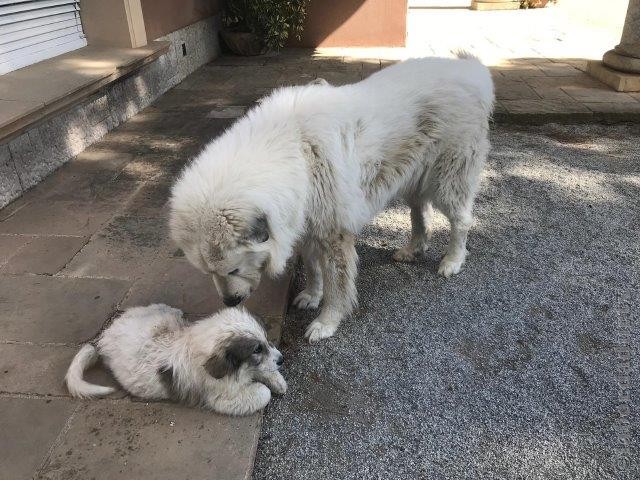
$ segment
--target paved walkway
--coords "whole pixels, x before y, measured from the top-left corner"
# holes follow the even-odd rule
[[[473,52],[493,68],[498,100],[495,120],[522,123],[544,123],[550,120],[573,122],[606,121],[611,122],[640,119],[640,94],[617,93],[585,73],[587,60],[601,60],[603,53],[619,43],[625,12],[618,1],[609,7],[612,12],[600,12],[601,16],[607,16],[606,22],[594,18],[599,12],[587,12],[590,8],[575,3],[563,6],[561,1],[559,6],[528,10],[481,12],[462,9],[441,10],[415,9],[409,11],[407,53],[411,55],[426,55],[447,56],[457,49],[465,49]]]
[[[455,49],[464,49],[472,51],[490,65],[497,65],[506,60],[520,58],[586,59],[597,60],[602,58],[603,53],[619,43],[626,11],[626,2],[622,0],[612,0],[598,11],[593,11],[595,6],[572,0],[561,0],[558,5],[539,9],[500,11],[475,11],[467,9],[409,9],[407,31],[407,55],[447,55]]]
[[[109,399],[86,402],[70,399],[63,384],[64,374],[79,345],[95,336],[117,312],[129,306],[163,302],[182,309],[191,319],[209,314],[221,307],[211,281],[188,264],[167,237],[165,202],[176,173],[209,139],[220,134],[258,94],[220,67],[206,67],[78,156],[22,198],[0,211],[0,453],[0,478],[10,480],[38,478],[66,480],[109,479],[245,479],[251,468],[262,415],[239,418],[230,418],[166,403],[144,403],[115,394]],[[262,284],[247,306],[265,319],[276,342],[288,298],[289,276]],[[104,372],[96,368],[88,377],[96,382],[113,383]],[[276,73],[263,80],[265,88],[276,84]]]
[[[499,122],[530,124],[554,121],[566,123],[640,121],[640,93],[618,93],[585,73],[587,60],[600,60],[604,52],[619,43],[626,7],[618,0],[608,8],[580,5],[574,2],[541,9],[481,12],[464,9],[409,9],[407,48],[395,49],[375,48],[323,49],[324,54],[360,58],[365,57],[381,58],[384,63],[416,56],[452,56],[455,51],[461,49],[471,51],[492,68],[496,86],[497,100],[495,119]]]
[[[445,219],[437,216],[431,247],[420,264],[395,264],[390,256],[410,235],[409,209],[392,205],[366,227],[356,246],[360,259],[358,286],[360,306],[354,316],[342,324],[335,337],[309,347],[302,333],[315,314],[289,310],[281,346],[287,358],[288,394],[267,410],[253,479],[329,480],[562,479],[633,480],[640,478],[639,388],[640,258],[640,163],[639,126],[549,126],[541,127],[496,126],[492,133],[493,148],[483,178],[468,246],[470,254],[461,274],[447,280],[435,275],[450,231]]]

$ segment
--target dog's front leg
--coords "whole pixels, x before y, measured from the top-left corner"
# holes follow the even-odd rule
[[[332,336],[343,318],[351,312],[357,303],[357,293],[355,283],[357,271],[357,255],[354,245],[355,238],[351,233],[342,232],[336,234],[325,240],[319,240],[317,244],[320,251],[324,288],[324,303],[320,314],[307,328],[305,335],[309,342],[314,342]]]
[[[264,384],[255,382],[247,385],[238,386],[231,392],[227,392],[222,395],[211,396],[207,402],[209,408],[221,413],[231,415],[244,415],[253,413],[265,407],[269,402],[271,398],[271,390]]]
[[[264,384],[274,393],[280,395],[284,395],[287,390],[287,384],[285,380],[280,371],[276,370],[259,376],[259,377],[255,379]]]

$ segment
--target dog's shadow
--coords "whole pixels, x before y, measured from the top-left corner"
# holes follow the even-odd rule
[[[436,274],[441,257],[440,250],[446,235],[444,234],[434,234],[430,242],[430,246],[428,250],[422,254],[419,254],[414,262],[398,262],[393,259],[393,255],[398,248],[394,246],[389,246],[381,247],[364,242],[359,242],[355,245],[359,260],[359,268],[358,279],[362,278],[369,273],[372,273],[383,266],[393,266],[397,271],[404,272],[411,269],[417,268]]]

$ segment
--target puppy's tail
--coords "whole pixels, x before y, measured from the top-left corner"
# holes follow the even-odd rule
[[[94,345],[88,344],[84,344],[72,361],[66,374],[65,379],[68,390],[72,396],[80,398],[99,397],[107,395],[115,391],[115,389],[111,387],[102,386],[91,384],[83,380],[83,374],[85,370],[94,364],[98,358],[98,353]]]

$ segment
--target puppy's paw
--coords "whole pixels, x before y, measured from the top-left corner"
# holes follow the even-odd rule
[[[272,392],[279,395],[284,395],[287,390],[287,384],[284,378],[280,372],[276,372],[271,379],[269,386]]]
[[[449,259],[446,255],[442,260],[439,266],[438,274],[448,278],[460,272],[462,266],[464,262],[464,259],[457,259],[459,260]]]
[[[415,262],[417,258],[413,248],[408,245],[406,245],[395,252],[392,257],[394,261],[399,262],[403,262],[408,263]]]
[[[313,343],[318,341],[332,336],[336,332],[338,325],[334,323],[326,323],[316,318],[309,326],[306,331],[305,336],[310,343]]]
[[[293,302],[294,306],[295,306],[299,309],[317,309],[322,298],[322,294],[314,294],[309,292],[305,289],[297,295]]]

